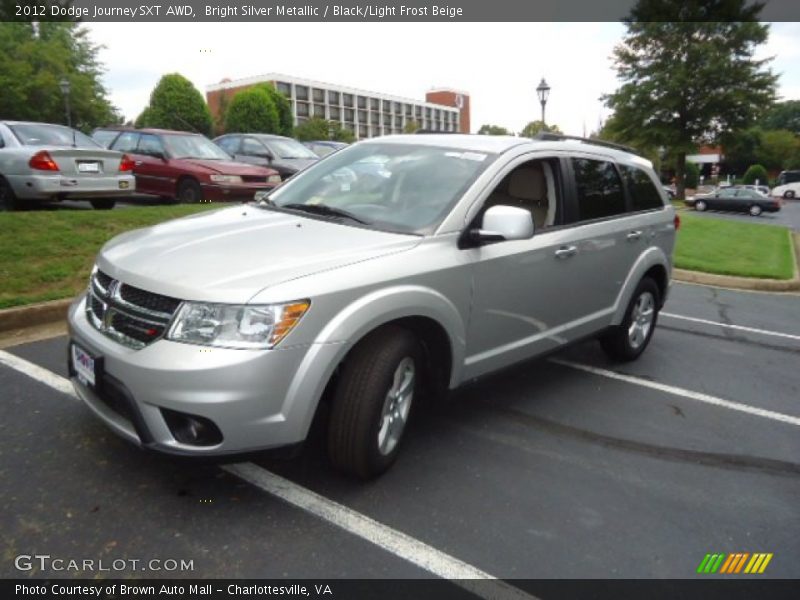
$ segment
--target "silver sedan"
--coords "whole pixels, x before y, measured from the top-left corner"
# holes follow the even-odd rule
[[[112,209],[117,197],[130,195],[135,189],[135,179],[133,173],[133,161],[121,153],[104,149],[90,138],[76,130],[60,125],[32,122],[0,121],[0,210],[12,210],[25,207],[43,200],[88,199],[95,209]]]

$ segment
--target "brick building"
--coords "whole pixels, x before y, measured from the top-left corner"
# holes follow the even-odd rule
[[[236,80],[225,80],[206,88],[206,99],[213,117],[218,118],[223,95],[229,101],[237,92],[261,83],[270,83],[289,98],[296,125],[313,116],[317,116],[340,123],[359,139],[403,132],[408,123],[415,122],[422,128],[435,131],[468,133],[470,129],[470,108],[469,95],[464,92],[443,88],[434,89],[427,92],[425,102],[382,93],[279,74],[273,73],[264,75]]]

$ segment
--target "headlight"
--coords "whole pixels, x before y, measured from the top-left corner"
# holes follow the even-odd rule
[[[244,305],[210,304],[191,302],[184,302],[167,334],[167,339],[175,341],[211,346],[242,349],[267,349],[275,347],[295,326],[310,306],[308,299],[284,304],[266,305]]]
[[[212,182],[221,183],[226,183],[233,184],[242,182],[242,178],[240,176],[232,175],[227,175],[211,174],[210,178]]]
[[[267,183],[281,183],[282,180],[280,175],[279,174],[275,174],[267,177]]]

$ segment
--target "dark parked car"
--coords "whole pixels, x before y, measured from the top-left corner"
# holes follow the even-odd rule
[[[304,145],[310,149],[321,158],[339,150],[347,146],[347,143],[328,140],[318,140],[312,141],[303,142]]]
[[[685,202],[687,206],[693,207],[698,211],[704,211],[710,209],[728,211],[745,211],[754,216],[759,216],[763,211],[776,212],[780,210],[780,204],[777,200],[767,197],[755,190],[743,188],[728,187],[723,189],[718,189],[711,193],[687,198]]]
[[[133,158],[137,191],[187,203],[203,201],[253,200],[256,191],[272,189],[280,182],[280,176],[275,170],[253,165],[236,162],[218,146],[200,134],[156,129],[122,130],[111,144],[111,149],[126,153]]]
[[[214,142],[238,161],[272,168],[280,174],[282,180],[287,179],[299,171],[319,160],[318,156],[298,141],[287,137],[268,134],[227,134],[215,139]]]

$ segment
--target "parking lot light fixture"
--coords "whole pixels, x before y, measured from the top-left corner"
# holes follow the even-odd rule
[[[545,107],[550,91],[550,87],[547,83],[543,77],[541,81],[537,87],[536,90],[541,106],[541,117],[542,125],[545,126]]]
[[[64,97],[65,106],[66,122],[68,127],[71,127],[71,121],[70,110],[69,97],[71,88],[71,84],[69,80],[65,78],[60,79],[59,85],[61,89],[62,93]]]

